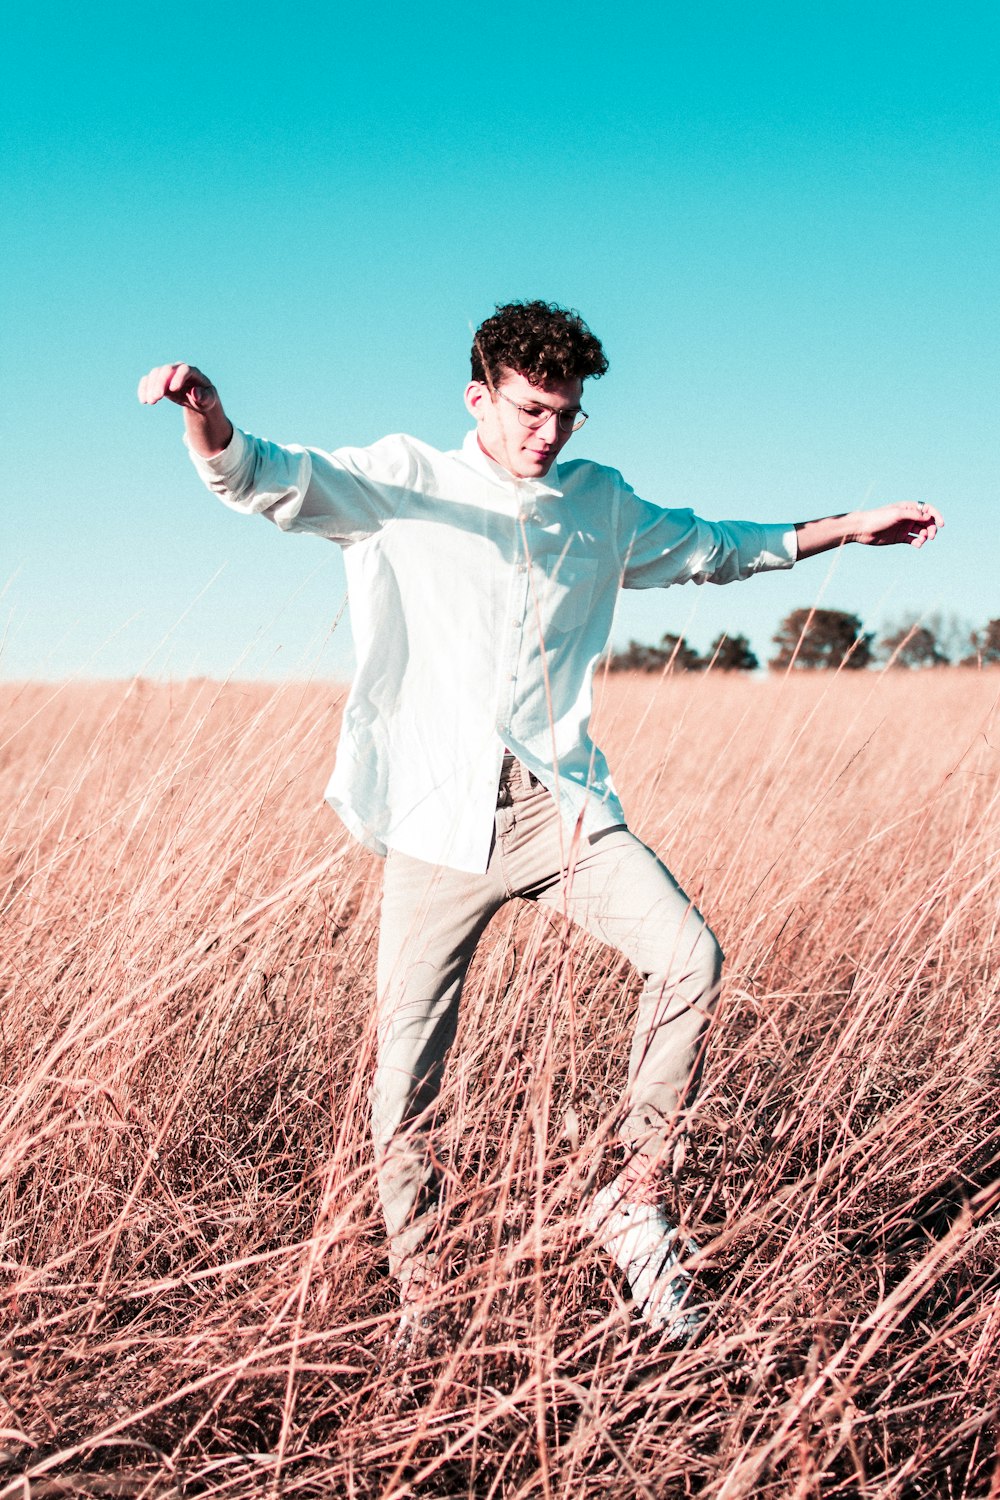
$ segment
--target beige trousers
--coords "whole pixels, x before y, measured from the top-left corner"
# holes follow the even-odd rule
[[[419,1255],[434,1226],[435,1182],[429,1136],[446,1056],[456,1031],[461,990],[475,947],[492,916],[507,900],[518,896],[561,912],[627,957],[643,977],[619,1127],[620,1138],[631,1153],[658,1155],[696,1085],[704,1032],[718,995],[722,953],[711,931],[660,860],[622,825],[572,843],[551,794],[509,755],[501,773],[493,847],[487,872],[481,875],[435,866],[391,850],[386,861],[378,959],[378,1055],[370,1098],[379,1190],[388,1233],[391,1265],[398,1277]]]

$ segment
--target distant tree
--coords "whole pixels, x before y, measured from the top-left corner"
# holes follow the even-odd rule
[[[770,670],[783,670],[792,666],[797,670],[838,669],[863,669],[872,662],[872,633],[864,632],[861,621],[856,615],[836,610],[798,609],[786,616],[772,639],[778,650],[768,663]]]
[[[752,672],[757,670],[760,664],[746,636],[741,634],[733,636],[723,633],[718,636],[709,648],[704,664],[714,671],[731,672],[735,671]]]
[[[1000,619],[989,620],[982,633],[982,641],[979,648],[979,654],[984,663],[996,664],[1000,662]]]
[[[936,611],[921,617],[921,623],[927,626],[935,636],[939,650],[952,662],[958,661],[967,651],[975,633],[970,621],[954,612]]]
[[[704,663],[698,654],[687,642],[683,636],[667,633],[661,639],[659,649],[673,669],[679,671],[696,671],[702,669]]]
[[[613,671],[633,670],[649,672],[670,670],[681,672],[700,670],[704,664],[699,656],[689,645],[684,637],[666,633],[658,645],[648,645],[631,640],[624,652],[612,654],[608,659],[608,670]]]
[[[971,654],[962,658],[962,665],[1000,665],[1000,619],[991,619],[982,629],[971,632],[969,642],[972,648]]]
[[[609,660],[609,669],[613,671],[628,670],[636,670],[645,671],[652,670],[654,666],[655,648],[650,645],[640,643],[634,640],[630,640],[625,651],[611,656]]]
[[[879,654],[891,667],[907,669],[925,669],[949,664],[949,657],[940,647],[935,631],[927,625],[913,623],[906,625],[900,625],[879,641]]]

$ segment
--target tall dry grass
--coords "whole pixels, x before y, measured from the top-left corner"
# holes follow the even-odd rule
[[[3,1358],[1,1495],[647,1497],[1000,1495],[998,1424],[1000,1069],[998,1065],[998,675],[950,671],[755,682],[709,678],[608,680],[599,724],[636,830],[659,849],[711,919],[728,953],[728,982],[691,1145],[677,1179],[675,1209],[705,1248],[700,1276],[716,1304],[707,1338],[692,1350],[659,1349],[630,1321],[624,1290],[580,1226],[578,1191],[603,1150],[628,1051],[631,977],[606,951],[514,906],[497,918],[476,958],[445,1090],[443,1230],[452,1277],[439,1302],[448,1340],[401,1375],[384,1360],[394,1310],[365,1136],[379,868],[319,805],[340,706],[327,688],[150,684],[4,687],[0,761]]]

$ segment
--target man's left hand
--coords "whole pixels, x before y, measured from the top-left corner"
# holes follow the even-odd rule
[[[934,507],[926,503],[905,502],[856,513],[857,528],[852,539],[864,545],[878,546],[906,544],[919,548],[934,537],[944,523],[942,514]]]

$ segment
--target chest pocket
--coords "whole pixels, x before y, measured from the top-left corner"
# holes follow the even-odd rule
[[[536,558],[532,565],[532,579],[543,631],[551,630],[563,633],[580,628],[590,616],[598,564],[595,558],[568,553],[558,556]]]

